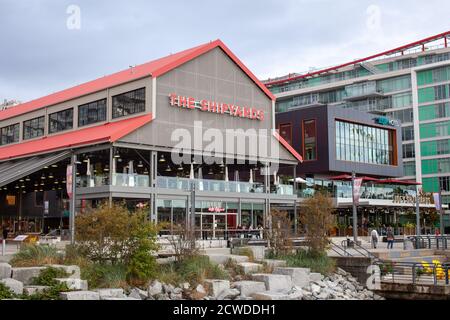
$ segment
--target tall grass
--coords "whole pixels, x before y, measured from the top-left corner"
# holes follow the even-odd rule
[[[44,245],[27,244],[22,246],[18,252],[14,255],[10,262],[11,265],[15,267],[24,267],[41,266],[49,264],[61,264],[63,260],[63,256],[55,247]]]
[[[320,273],[324,275],[329,275],[335,271],[335,264],[334,260],[328,257],[326,253],[313,253],[309,251],[303,250],[299,250],[295,253],[291,254],[284,254],[274,255],[270,253],[268,254],[268,258],[276,259],[285,260],[288,267],[295,267],[310,268],[312,272],[316,272]]]

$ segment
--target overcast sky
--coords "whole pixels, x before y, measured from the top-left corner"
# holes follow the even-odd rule
[[[445,31],[450,29],[450,1],[446,0],[397,0],[393,1],[335,0],[220,0],[161,1],[137,0],[118,1],[106,0],[32,0],[0,0],[0,101],[5,98],[26,101],[87,81],[172,53],[219,38],[259,77],[263,79],[293,72],[307,71],[312,67],[324,67],[362,57]]]

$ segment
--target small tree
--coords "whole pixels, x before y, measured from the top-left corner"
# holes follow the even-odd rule
[[[291,229],[292,223],[287,212],[276,209],[272,209],[269,217],[270,221],[271,229],[266,231],[266,238],[268,239],[269,243],[272,253],[276,256],[290,250],[292,247],[290,240],[291,234]]]
[[[306,238],[310,245],[311,254],[322,254],[325,250],[329,242],[327,234],[330,229],[334,226],[333,207],[331,199],[325,194],[317,192],[314,196],[305,200],[304,205],[302,208],[300,216],[300,220],[305,229]]]
[[[172,233],[168,240],[175,254],[175,257],[178,262],[182,261],[184,259],[194,256],[198,254],[199,249],[196,243],[195,234],[184,225],[174,225]]]

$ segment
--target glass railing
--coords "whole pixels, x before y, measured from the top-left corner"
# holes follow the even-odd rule
[[[117,173],[112,175],[112,185],[114,186],[135,187],[149,187],[150,185],[149,180],[149,176],[147,175],[129,174],[121,174]]]
[[[95,175],[90,176],[85,176],[77,177],[77,186],[80,187],[84,188],[89,187],[96,187],[109,185],[109,175]]]
[[[369,81],[371,82],[366,82],[361,84],[357,84],[349,85],[345,87],[345,95],[347,99],[352,98],[354,98],[376,94],[381,94],[382,92],[383,91],[377,89],[377,86],[375,81]]]
[[[413,187],[401,185],[380,185],[375,184],[371,185],[366,185],[361,187],[360,198],[365,199],[395,200],[394,199],[395,196],[399,196],[408,195],[415,196],[415,191]],[[314,187],[314,186],[301,189],[297,192],[298,196],[302,198],[306,198],[314,196],[314,194],[320,190],[322,191],[326,191],[331,194],[333,198],[337,198],[352,199],[352,188],[350,184],[344,184],[342,185],[337,185],[326,187]]]

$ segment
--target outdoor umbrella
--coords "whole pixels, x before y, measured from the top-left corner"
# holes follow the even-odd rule
[[[250,173],[249,183],[253,184],[253,171],[251,168],[249,173]]]
[[[189,179],[191,179],[191,180],[195,179],[194,174],[194,167],[193,163],[191,163],[190,172]]]
[[[203,179],[202,171],[202,167],[199,167],[198,172],[199,186],[199,190],[203,190],[203,183],[202,179]]]
[[[225,168],[224,179],[227,183],[229,180],[228,172],[228,168],[226,165]]]
[[[134,175],[134,162],[135,161],[131,160],[129,162],[128,168],[129,167],[128,171],[129,177],[129,185],[130,187],[134,187],[135,186]]]
[[[236,185],[236,192],[238,192],[239,194],[240,190],[239,177],[239,171],[237,170],[235,170],[235,176],[234,174]]]

